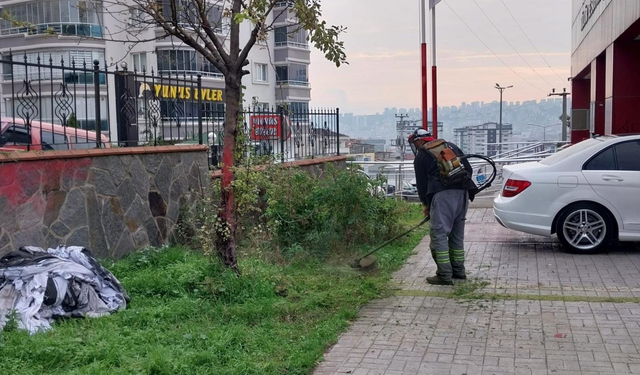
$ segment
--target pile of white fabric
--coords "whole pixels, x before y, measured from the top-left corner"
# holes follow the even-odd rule
[[[28,331],[32,334],[50,329],[52,321],[61,317],[100,317],[116,311],[125,309],[129,298],[119,281],[93,257],[89,251],[82,247],[61,247],[46,250],[36,247],[23,247],[6,255],[0,259],[0,331],[6,324],[14,316],[20,328]]]

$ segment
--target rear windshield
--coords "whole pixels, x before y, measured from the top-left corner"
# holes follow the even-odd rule
[[[27,128],[20,126],[4,123],[0,123],[0,129],[6,125],[9,125],[2,133],[0,136],[0,147],[8,146],[25,145],[31,145],[31,136]]]
[[[610,137],[599,137],[594,139],[588,139],[571,146],[548,157],[540,161],[541,164],[552,165],[557,163],[585,150],[602,143],[602,142],[612,138]]]

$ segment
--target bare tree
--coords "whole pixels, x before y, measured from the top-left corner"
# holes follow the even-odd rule
[[[320,0],[293,0],[287,1],[265,0],[103,0],[105,15],[109,15],[118,20],[129,20],[134,13],[137,22],[151,29],[161,28],[165,34],[159,37],[152,33],[151,39],[170,39],[193,48],[224,75],[226,96],[224,100],[226,108],[224,131],[224,144],[222,160],[221,198],[218,215],[219,220],[216,230],[216,249],[225,265],[237,270],[236,239],[236,206],[233,187],[234,174],[233,169],[237,161],[236,142],[242,107],[242,77],[250,73],[245,68],[249,63],[247,59],[251,50],[258,41],[266,40],[268,33],[273,32],[276,20],[286,17],[296,20],[292,24],[307,31],[310,42],[338,67],[346,61],[343,42],[338,38],[346,29],[340,26],[330,26],[322,20]],[[128,22],[105,29],[105,38],[126,43],[130,46],[149,40],[144,38],[144,33],[132,34]],[[251,31],[247,41],[241,46],[240,27],[241,23],[251,23]],[[285,3],[285,7],[275,12],[276,3]]]

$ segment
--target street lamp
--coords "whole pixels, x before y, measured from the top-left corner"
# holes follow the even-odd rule
[[[506,89],[513,88],[513,85],[508,86],[504,87],[497,83],[496,83],[495,87],[500,93],[500,109],[499,130],[499,147],[500,155],[502,152],[503,135],[502,128],[503,127],[502,120],[502,109],[503,97],[503,93]]]
[[[541,125],[529,123],[527,125],[536,127],[543,128],[543,138],[544,136],[543,142],[546,142],[546,132],[547,128],[557,126],[563,125],[561,123],[557,124],[545,125]]]

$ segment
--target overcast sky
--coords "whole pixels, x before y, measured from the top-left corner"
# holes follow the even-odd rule
[[[520,58],[487,19],[472,0],[443,0],[437,7],[437,37],[439,80],[438,105],[443,106],[475,101],[491,102],[498,99],[498,92],[492,87],[497,83],[515,86],[505,93],[504,101],[519,101],[545,98],[552,87],[569,87],[566,79],[570,74],[570,0],[475,0],[506,38],[527,62]],[[344,38],[349,65],[338,67],[326,61],[319,51],[313,50],[310,71],[313,107],[340,107],[342,111],[363,114],[380,112],[386,107],[420,107],[419,4],[419,0],[324,0],[322,4],[324,17],[329,24],[340,24],[349,28]],[[451,10],[449,5],[486,44],[530,85],[503,64],[469,30]],[[503,2],[553,69],[549,68],[510,16]],[[429,106],[432,101],[429,87]],[[429,60],[431,47],[429,42]]]

